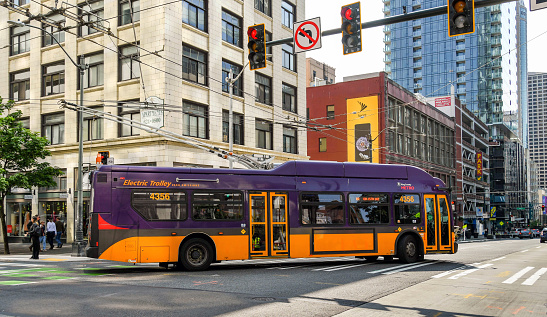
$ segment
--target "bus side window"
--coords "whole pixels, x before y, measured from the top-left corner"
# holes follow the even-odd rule
[[[419,195],[415,194],[395,194],[394,199],[395,219],[397,224],[419,224],[422,222],[421,215],[421,208]]]

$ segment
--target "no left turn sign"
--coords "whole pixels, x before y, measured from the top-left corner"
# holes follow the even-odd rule
[[[319,17],[312,19],[293,23],[293,37],[294,49],[295,53],[303,52],[321,48],[321,40],[320,19]]]

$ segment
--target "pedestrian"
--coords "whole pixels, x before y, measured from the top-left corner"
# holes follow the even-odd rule
[[[32,253],[32,237],[30,233],[31,228],[33,224],[33,220],[31,217],[28,222],[26,226],[27,226],[27,235],[30,239],[31,245],[30,244],[29,249]]]
[[[55,222],[56,230],[56,237],[57,247],[60,248],[61,248],[63,244],[61,240],[62,231],[63,233],[64,231],[64,225],[60,218],[58,217],[57,216],[57,221]]]
[[[44,221],[41,221],[40,224],[41,233],[40,238],[40,244],[42,247],[41,251],[46,251],[46,226]]]
[[[56,226],[52,218],[49,218],[46,229],[47,231],[46,236],[47,234],[47,242],[48,242],[50,246],[50,250],[54,249],[53,240],[56,235]]]
[[[39,238],[41,234],[41,229],[39,225],[39,217],[35,216],[33,216],[33,223],[31,227],[30,226],[29,235],[31,236],[32,242],[32,257],[29,259],[39,259],[40,246],[40,242]]]

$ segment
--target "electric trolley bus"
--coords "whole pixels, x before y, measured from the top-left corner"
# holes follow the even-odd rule
[[[413,166],[309,161],[289,161],[271,170],[249,170],[198,168],[125,166],[102,166],[93,176],[89,224],[87,257],[133,263],[157,263],[166,267],[171,263],[189,270],[205,270],[214,262],[263,258],[295,258],[353,256],[374,260],[379,256],[389,259],[396,257],[406,264],[422,260],[426,254],[457,252],[447,189],[441,180],[433,177],[423,170]]]

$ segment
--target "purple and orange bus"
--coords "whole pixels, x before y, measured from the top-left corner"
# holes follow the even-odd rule
[[[102,166],[93,176],[87,255],[95,258],[134,263],[158,263],[162,266],[173,264],[189,270],[205,270],[214,262],[262,258],[294,258],[352,256],[374,260],[381,256],[385,259],[399,258],[402,262],[410,263],[422,260],[425,254],[438,253],[454,253],[458,250],[454,238],[448,192],[443,182],[420,169],[413,166],[309,161],[290,161],[270,170],[252,170],[126,166]]]

